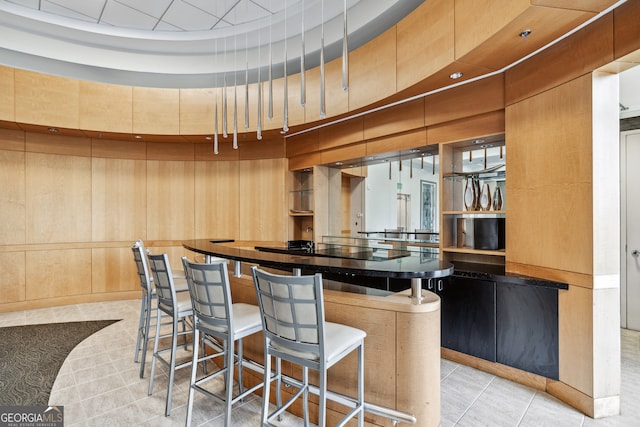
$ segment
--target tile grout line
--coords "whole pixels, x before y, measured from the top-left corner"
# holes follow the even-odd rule
[[[462,414],[456,421],[453,426],[457,425],[460,421],[469,411],[479,399],[486,391],[488,388],[494,381],[496,377],[492,376],[491,380],[487,383],[485,387],[480,391],[476,397],[468,406]]]
[[[516,422],[516,427],[520,426],[522,423],[535,398],[539,391],[535,390],[530,399],[527,405],[521,415],[517,423]]]

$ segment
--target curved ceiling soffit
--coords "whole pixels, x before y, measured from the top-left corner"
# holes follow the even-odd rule
[[[246,68],[250,82],[257,82],[259,66],[263,82],[267,72],[270,45],[272,50],[272,74],[274,78],[282,77],[285,48],[287,57],[287,75],[300,73],[301,37],[301,2],[297,2],[268,18],[206,31],[150,31],[96,24],[23,7],[6,1],[0,1],[0,63],[12,67],[85,80],[136,86],[178,88],[219,87],[230,83],[244,84]],[[420,5],[425,0],[348,0],[349,50],[354,50],[390,28]],[[342,55],[343,26],[343,1],[324,1],[335,6],[330,11],[320,12],[322,0],[305,0],[305,69],[314,68],[320,64],[321,32],[322,22],[318,17],[324,15],[325,63]]]

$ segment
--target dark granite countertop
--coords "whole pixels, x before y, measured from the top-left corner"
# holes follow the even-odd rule
[[[253,245],[242,246],[242,242],[227,244],[230,239],[200,239],[181,242],[184,247],[195,252],[238,261],[253,263],[274,268],[292,270],[296,268],[323,273],[349,274],[363,276],[395,278],[394,279],[436,278],[449,276],[453,271],[453,264],[440,260],[437,253],[421,253],[393,250],[378,250],[371,252],[348,250],[337,254],[337,248],[317,247],[318,253],[312,253],[302,250],[289,250],[285,243],[281,246],[268,246],[271,250],[259,250]]]
[[[499,283],[505,283],[530,286],[537,286],[568,290],[568,284],[549,280],[514,274],[505,271],[504,265],[487,264],[464,262],[455,262],[453,275],[457,276],[481,279],[495,281]]]
[[[295,268],[340,276],[385,277],[391,279],[424,279],[445,277],[451,275],[495,281],[495,282],[529,286],[537,286],[567,290],[569,285],[566,283],[508,273],[502,265],[462,262],[449,263],[440,260],[438,252],[426,252],[420,253],[394,249],[374,251],[351,247],[338,248],[334,245],[317,245],[312,249],[289,249],[285,242],[281,245],[253,245],[248,243],[245,247],[242,242],[222,238],[220,239],[200,239],[183,241],[184,247],[195,252],[238,261],[253,263],[282,270],[291,270]]]

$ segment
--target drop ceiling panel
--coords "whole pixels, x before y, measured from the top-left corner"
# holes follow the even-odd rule
[[[75,0],[43,0],[41,3],[41,10],[73,18],[87,20],[94,22],[98,21],[106,0],[95,2],[97,1]]]
[[[154,17],[115,1],[109,1],[106,6],[103,14],[101,22],[109,24],[113,26],[140,29],[152,29],[157,24],[158,19]]]
[[[155,18],[160,18],[174,1],[170,0],[156,0],[152,1],[146,0],[107,0],[107,7],[111,6],[114,3],[118,3],[129,7],[130,8],[151,16]],[[180,1],[175,3],[181,3]]]
[[[175,2],[166,12],[162,18],[162,21],[179,28],[192,31],[203,30],[210,30],[218,22],[218,18],[191,5],[185,2]]]

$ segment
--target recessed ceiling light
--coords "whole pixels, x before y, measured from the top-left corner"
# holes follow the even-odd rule
[[[409,149],[410,153],[417,153],[421,151],[418,149],[410,149],[410,151]]]
[[[50,132],[54,132],[52,133],[58,132],[58,128],[52,127],[48,128],[49,133]]]
[[[135,135],[134,138],[137,139],[142,139],[142,136],[140,135]]]
[[[207,140],[211,140],[213,138],[210,136],[205,136],[206,141]]]
[[[473,144],[481,144],[485,142],[485,140],[483,139],[475,139],[474,141],[473,139]]]
[[[373,156],[368,156],[367,155],[366,160],[373,160],[377,157]]]
[[[528,37],[532,32],[533,31],[529,29],[525,29],[518,35],[523,39]]]
[[[462,77],[463,75],[463,73],[461,72],[455,72],[451,74],[450,73],[450,78],[453,79],[457,79]]]
[[[339,166],[343,165],[343,162],[336,162],[335,165]]]

